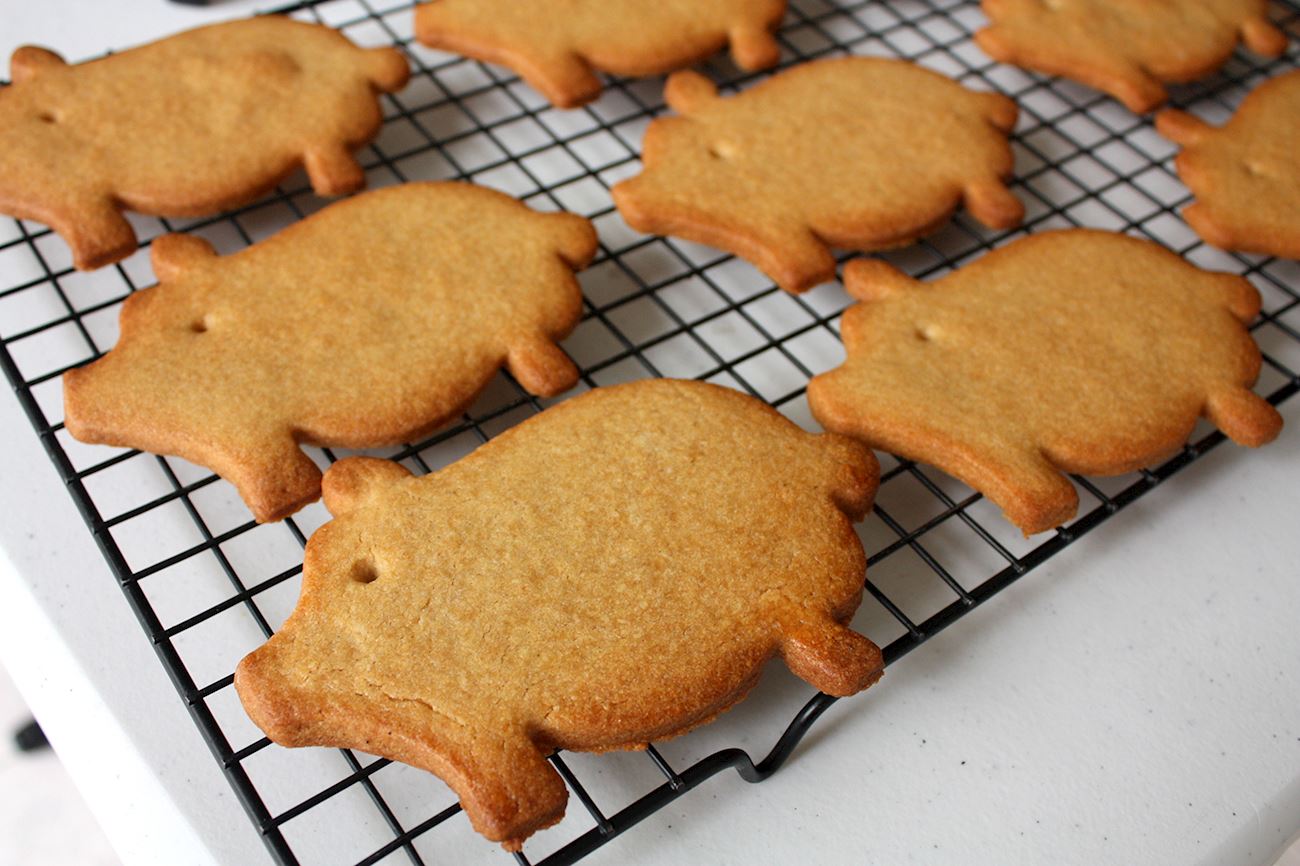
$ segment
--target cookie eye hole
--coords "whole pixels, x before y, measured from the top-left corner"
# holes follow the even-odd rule
[[[923,342],[931,342],[937,337],[937,330],[931,325],[918,325],[915,329],[914,334],[917,340]]]
[[[41,122],[47,124],[53,124],[57,123],[58,119],[52,112],[46,111],[42,111],[37,115],[37,119]]]
[[[354,582],[362,584],[371,584],[378,578],[378,574],[374,566],[370,561],[364,560],[358,560],[353,566],[351,570],[350,577]]]
[[[710,144],[708,148],[708,153],[711,158],[718,160],[726,160],[732,158],[735,152],[734,148],[729,144],[725,142],[717,142],[719,143]]]
[[[190,324],[190,329],[193,333],[198,334],[206,333],[209,329],[209,317],[205,315],[195,320]]]

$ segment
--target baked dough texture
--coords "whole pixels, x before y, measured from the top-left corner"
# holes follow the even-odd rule
[[[1199,200],[1183,211],[1184,218],[1203,239],[1219,248],[1300,259],[1300,71],[1292,71],[1262,83],[1248,95],[1230,121],[1218,129],[1185,112],[1169,108],[1157,115],[1157,130],[1183,147],[1175,162],[1179,176]]]
[[[985,494],[1027,535],[1051,529],[1073,518],[1079,497],[1065,473],[1112,475],[1134,471],[1169,457],[1187,441],[1199,416],[1205,417],[1237,443],[1259,447],[1275,438],[1283,423],[1275,408],[1249,390],[1260,371],[1261,355],[1244,326],[1259,313],[1260,296],[1244,277],[1202,271],[1154,243],[1107,232],[1077,229],[1039,234],[1020,239],[932,283],[921,284],[881,261],[854,261],[846,269],[846,289],[859,300],[842,318],[842,334],[849,357],[843,366],[812,379],[807,395],[815,417],[829,430],[858,437],[873,447],[937,466]]]
[[[595,99],[603,89],[597,70],[624,76],[650,76],[672,71],[708,57],[730,44],[733,58],[742,69],[755,70],[777,64],[781,51],[773,35],[785,12],[786,0],[528,0],[435,0],[416,8],[416,37],[424,44],[512,68],[556,107],[573,108]]]
[[[12,85],[0,91],[0,212],[48,224],[69,243],[76,268],[91,269],[115,262],[135,251],[138,241],[122,210],[168,217],[203,216],[255,200],[302,163],[317,194],[338,195],[361,189],[366,177],[351,151],[376,135],[383,121],[376,93],[401,90],[410,74],[405,56],[395,48],[360,49],[331,28],[271,15],[202,27],[91,62],[69,65],[52,51],[30,46],[19,48],[11,58]]]
[[[312,536],[306,548],[301,598],[281,631],[238,665],[234,683],[251,719],[276,742],[288,746],[322,745],[362,749],[432,771],[452,786],[476,830],[516,851],[526,836],[561,819],[567,801],[566,787],[545,756],[556,748],[590,751],[641,747],[708,722],[745,696],[769,659],[780,655],[795,674],[828,694],[851,695],[878,680],[884,663],[876,645],[845,626],[862,598],[866,558],[852,524],[868,510],[878,482],[878,464],[865,446],[839,436],[807,434],[759,400],[699,381],[651,380],[598,389],[547,410],[432,475],[414,479],[399,464],[371,458],[342,459],[324,477],[325,504],[335,516]]]
[[[1023,205],[1004,185],[1014,166],[1007,135],[1018,118],[1015,104],[1005,96],[968,90],[944,76],[901,59],[841,58],[809,62],[789,69],[735,96],[722,99],[709,79],[690,71],[671,76],[665,98],[678,115],[655,120],[644,135],[643,173],[615,186],[614,201],[627,223],[639,231],[682,237],[728,250],[752,262],[788,292],[800,292],[834,277],[836,263],[830,247],[871,250],[902,246],[940,227],[963,201],[976,219],[992,228],[1011,228],[1023,219]]]
[[[1239,41],[1258,54],[1274,57],[1286,50],[1287,36],[1268,19],[1268,0],[983,0],[982,6],[992,25],[974,34],[977,44],[995,60],[1075,80],[1112,95],[1137,114],[1151,111],[1167,100],[1165,84],[1190,82],[1211,75],[1230,58]]]
[[[531,393],[551,397],[575,385],[578,371],[555,342],[568,334],[581,316],[581,294],[573,274],[594,256],[597,236],[588,220],[569,214],[540,214],[502,193],[464,183],[446,182],[392,186],[336,203],[245,250],[219,258],[207,242],[188,235],[168,235],[153,241],[153,265],[161,284],[130,295],[121,310],[119,343],[101,359],[64,375],[66,429],[79,440],[184,456],[233,482],[258,521],[278,520],[319,497],[321,473],[299,444],[363,448],[415,441],[463,411],[503,364]]]

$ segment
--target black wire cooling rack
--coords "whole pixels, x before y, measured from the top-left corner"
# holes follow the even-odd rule
[[[152,281],[145,251],[101,272],[75,273],[64,243],[40,225],[6,220],[0,236],[0,363],[194,720],[276,860],[284,864],[470,861],[500,862],[510,856],[472,835],[449,789],[429,775],[352,751],[286,750],[268,743],[243,715],[231,686],[234,662],[269,636],[297,599],[303,544],[327,515],[318,504],[279,524],[257,526],[227,484],[182,460],[77,444],[62,425],[60,374],[99,355],[115,342],[118,307],[127,294]],[[849,300],[837,285],[790,297],[742,262],[701,246],[633,233],[613,211],[607,188],[637,170],[640,137],[648,121],[663,110],[660,80],[612,80],[603,98],[580,111],[556,111],[505,70],[423,48],[411,42],[411,2],[331,0],[281,10],[340,28],[358,43],[404,45],[415,71],[409,87],[386,100],[383,134],[362,154],[372,186],[411,180],[461,178],[502,189],[542,209],[567,209],[592,218],[600,230],[601,254],[583,277],[584,321],[565,346],[579,364],[586,388],[647,376],[686,376],[720,382],[759,396],[801,423],[811,424],[803,394],[807,378],[839,363],[838,316]],[[1202,266],[1248,274],[1264,296],[1264,312],[1252,328],[1266,359],[1259,390],[1276,404],[1300,391],[1300,269],[1295,262],[1223,253],[1201,244],[1177,215],[1190,198],[1169,165],[1174,150],[1150,125],[1097,92],[990,62],[969,38],[984,21],[976,3],[950,0],[794,0],[781,32],[785,65],[840,53],[909,57],[978,89],[995,89],[1016,98],[1023,114],[1015,136],[1017,191],[1029,209],[1023,230],[991,233],[960,215],[938,235],[887,258],[919,277],[934,277],[1025,231],[1084,225],[1130,232],[1162,243]],[[1084,503],[1075,522],[1027,542],[976,493],[931,469],[887,458],[877,507],[861,530],[870,558],[868,593],[855,625],[884,645],[887,662],[896,660],[1224,440],[1204,424],[1184,451],[1159,467],[1114,480],[1076,480]],[[642,756],[553,756],[574,796],[564,823],[531,839],[518,863],[571,864],[727,767],[756,782],[777,769],[833,699],[818,694],[804,704],[761,761],[734,747],[677,765],[652,745]],[[444,465],[544,406],[502,374],[459,422],[422,441],[385,452],[421,473]],[[182,222],[133,217],[144,243],[167,230],[200,233],[226,252],[248,245],[321,206],[300,174],[254,205],[211,219]],[[1217,123],[1258,81],[1297,65],[1292,54],[1272,63],[1239,53],[1216,77],[1175,90],[1174,101]],[[597,760],[625,779],[618,804],[610,802],[589,771]],[[718,57],[707,70],[728,89],[753,81]],[[1295,35],[1300,3],[1275,4],[1276,19]],[[341,455],[315,452],[322,464]]]

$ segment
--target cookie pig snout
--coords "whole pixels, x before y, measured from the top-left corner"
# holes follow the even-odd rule
[[[112,372],[98,363],[68,371],[63,377],[65,426],[73,437],[84,442],[103,442],[105,432],[112,429],[121,391],[112,385]]]
[[[250,718],[273,740],[286,746],[305,745],[311,739],[303,733],[307,721],[292,702],[276,701],[275,696],[293,692],[294,686],[280,664],[275,648],[268,644],[243,659],[236,668],[234,679],[235,688]]]

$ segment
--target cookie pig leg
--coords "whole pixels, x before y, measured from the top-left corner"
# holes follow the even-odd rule
[[[1258,54],[1268,57],[1276,57],[1282,54],[1287,48],[1288,40],[1286,33],[1273,24],[1267,17],[1261,15],[1247,19],[1242,25],[1242,39],[1249,49]]]
[[[1283,419],[1277,410],[1270,404],[1251,391],[1241,387],[1223,386],[1210,393],[1203,415],[1235,443],[1251,447],[1259,447],[1275,439],[1283,426]]]
[[[290,435],[252,445],[244,452],[213,463],[213,467],[220,475],[233,483],[258,523],[273,522],[287,517],[320,497],[322,473],[316,465],[301,449]]]
[[[314,190],[318,195],[325,196],[345,195],[361,189],[366,184],[364,171],[353,154],[340,142],[328,142],[309,148],[304,155],[304,166]]]
[[[553,340],[539,333],[516,338],[509,351],[506,363],[510,372],[527,391],[540,397],[552,397],[571,389],[577,382],[579,373],[572,361]]]
[[[1025,211],[1023,203],[1011,192],[1003,182],[995,178],[988,178],[968,185],[964,191],[964,199],[967,210],[981,223],[991,229],[1008,229],[1019,225],[1023,220]]]
[[[93,270],[121,260],[134,252],[138,244],[134,230],[115,204],[106,198],[85,202],[71,209],[67,218],[61,213],[50,221],[50,225],[65,239],[72,251],[74,264],[78,270]]]
[[[767,274],[785,291],[796,294],[806,291],[821,283],[834,279],[836,262],[827,244],[808,228],[791,228],[788,233],[779,237],[760,240],[752,257]]]
[[[527,836],[558,821],[563,816],[567,800],[567,791],[563,780],[534,743],[520,731],[499,742],[481,742],[467,748],[456,763],[465,769],[455,777],[446,779],[460,797],[461,804],[475,829],[490,840],[501,842],[507,851],[518,851]]]
[[[1058,527],[1072,518],[1078,509],[1078,494],[1069,478],[1042,453],[1026,453],[1024,457],[1009,461],[992,458],[977,459],[971,471],[960,475],[961,479],[983,493],[1002,509],[1007,519],[1023,531],[1026,537]]]
[[[880,650],[871,640],[828,618],[791,627],[784,635],[781,651],[783,659],[794,674],[826,694],[837,696],[848,696],[863,690],[877,681],[883,673],[884,664]]]
[[[1100,81],[1105,83],[1104,89],[1108,89],[1135,114],[1143,114],[1153,110],[1166,101],[1168,94],[1162,82],[1141,67],[1133,66],[1120,69],[1106,75]]]
[[[549,55],[543,58],[522,58],[518,61],[524,78],[542,92],[552,104],[559,108],[574,108],[589,102],[600,94],[603,84],[586,60],[571,51]]]
[[[747,25],[738,27],[730,33],[731,52],[736,64],[742,69],[750,71],[766,68],[774,65],[780,61],[780,47],[772,33],[760,26]]]
[[[402,89],[409,79],[410,71],[409,63],[400,49],[384,47],[367,49],[365,53],[367,76],[375,88],[383,92],[392,93]]]

